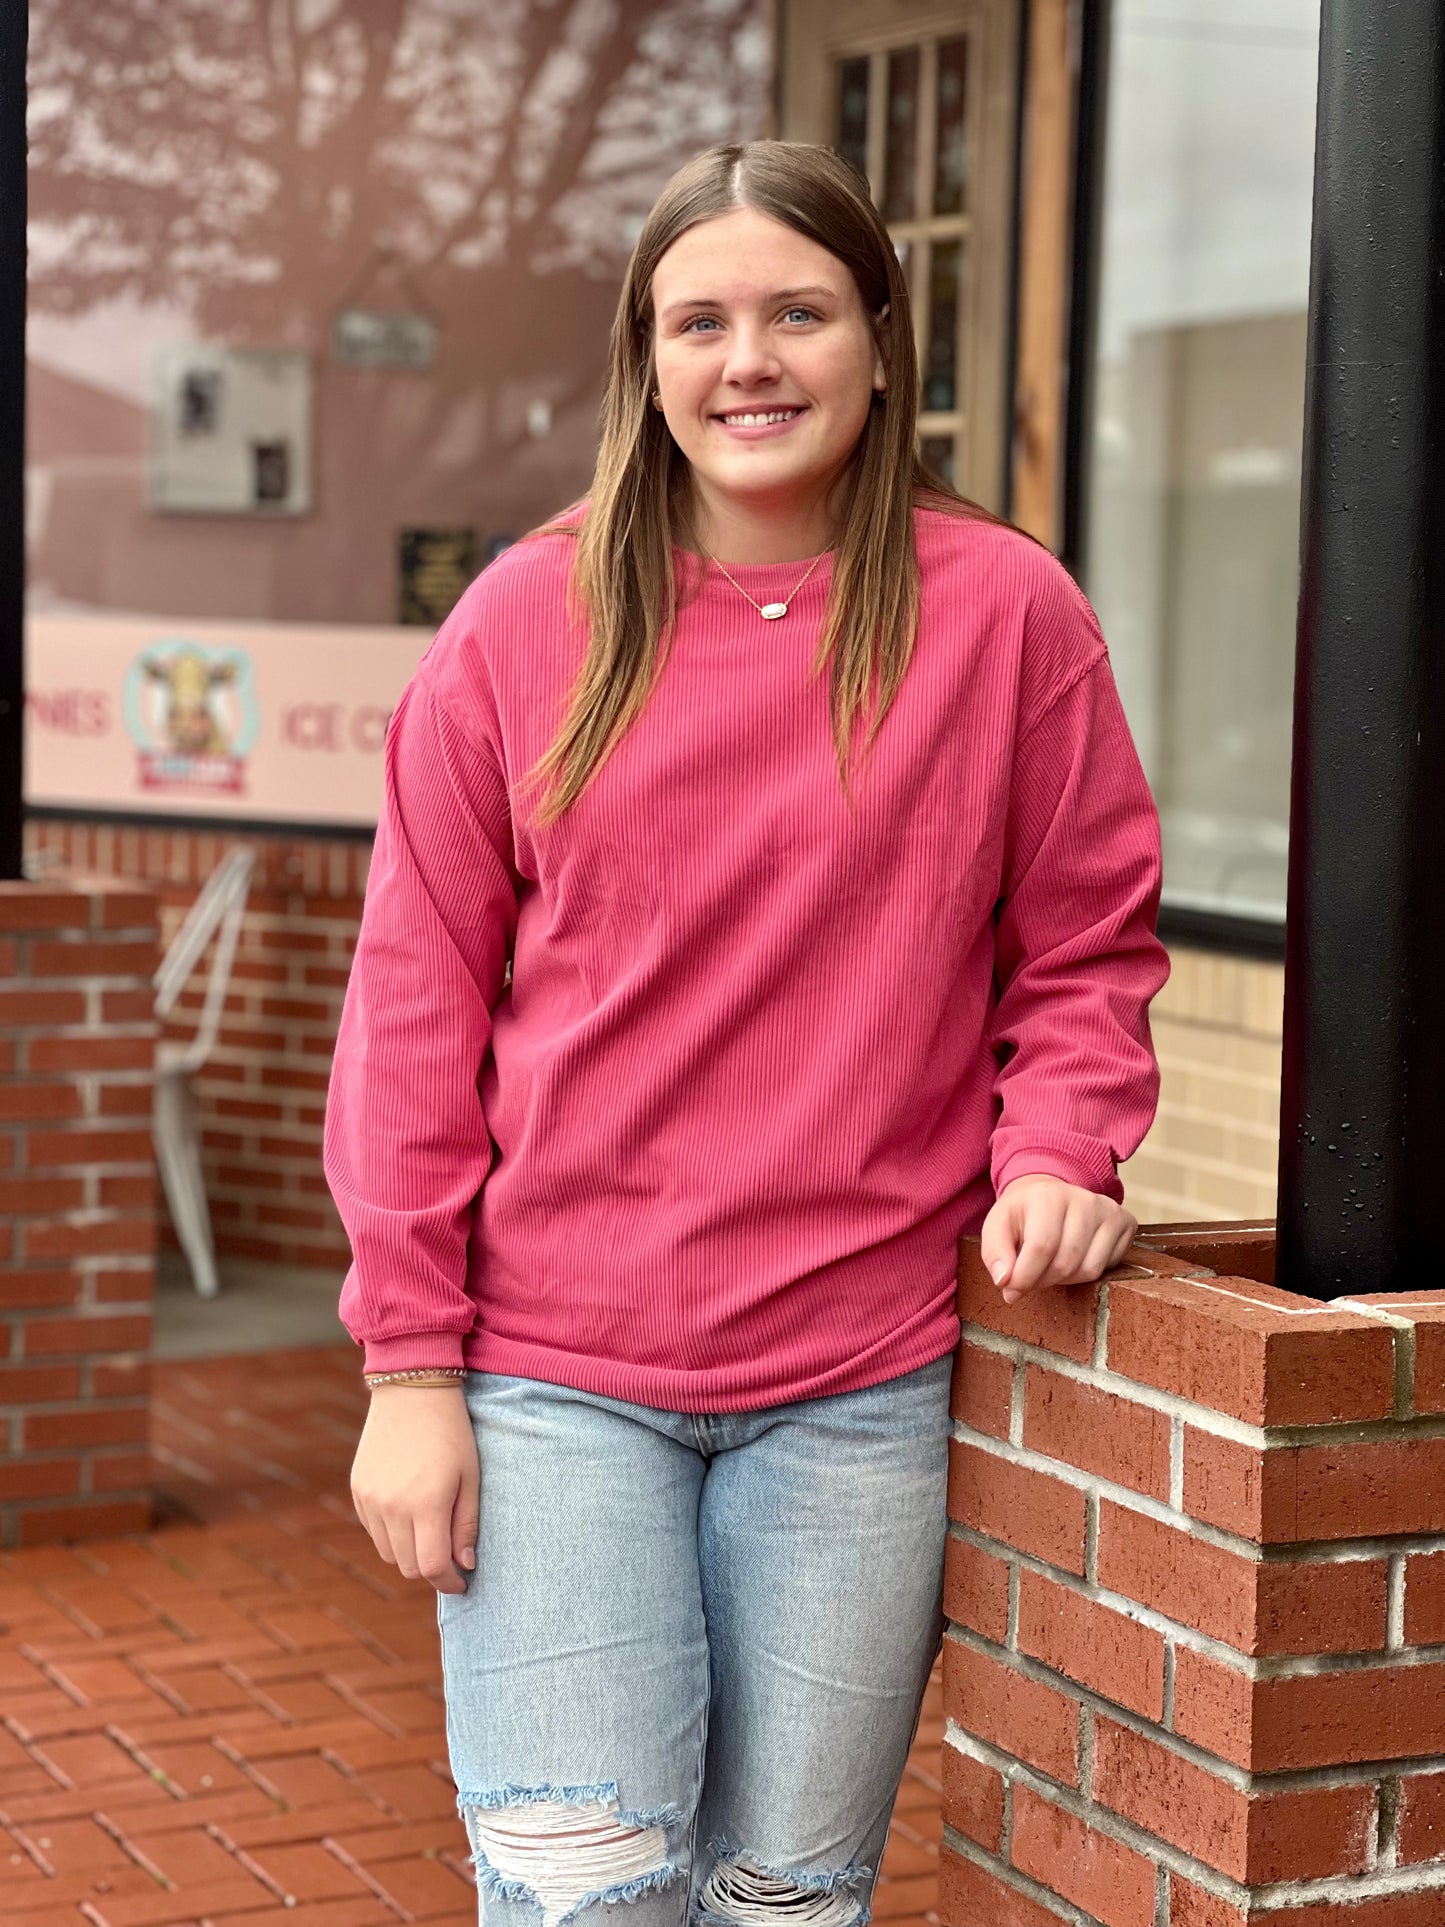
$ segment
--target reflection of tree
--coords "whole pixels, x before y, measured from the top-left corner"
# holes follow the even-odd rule
[[[666,173],[699,144],[757,131],[767,78],[766,0],[105,0],[31,0],[31,303],[40,311],[73,315],[120,294],[187,307],[201,335],[313,345],[331,310],[384,250],[426,306],[443,315],[483,317],[491,367],[514,374],[557,364],[556,340],[537,339],[537,297],[516,299],[517,277],[547,277],[549,307],[596,306],[598,279],[614,282],[639,219]],[[601,350],[587,354],[585,386],[595,385]]]

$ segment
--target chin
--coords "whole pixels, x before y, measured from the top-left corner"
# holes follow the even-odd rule
[[[745,461],[720,468],[714,467],[698,470],[704,480],[721,493],[743,500],[752,498],[767,499],[783,494],[816,488],[830,471],[812,463]]]

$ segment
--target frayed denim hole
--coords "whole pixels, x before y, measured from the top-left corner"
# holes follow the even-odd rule
[[[736,1917],[710,1911],[704,1898],[699,1900],[697,1911],[693,1918],[695,1927],[740,1927]],[[873,1918],[871,1904],[860,1900],[855,1902],[856,1911],[846,1921],[846,1927],[868,1927]],[[807,1917],[800,1915],[793,1915],[782,1909],[775,1909],[770,1918],[770,1927],[781,1927],[790,1920],[798,1922],[802,1927]]]
[[[858,1861],[844,1868],[817,1872],[782,1867],[768,1863],[745,1851],[724,1835],[712,1836],[708,1844],[709,1857],[716,1863],[736,1863],[744,1866],[750,1871],[797,1887],[829,1892],[840,1887],[853,1888],[872,1881],[874,1869]]]
[[[861,1865],[820,1874],[769,1867],[731,1849],[720,1853],[699,1898],[701,1917],[711,1927],[865,1927],[872,1909],[853,1889],[869,1879],[871,1870]],[[723,1843],[713,1843],[716,1854]]]
[[[462,1790],[457,1795],[458,1811],[464,1815],[469,1807],[489,1810],[551,1802],[571,1806],[619,1801],[619,1790],[616,1782],[567,1785],[547,1784],[531,1787],[513,1783],[480,1791]]]
[[[510,1788],[496,1790],[486,1800],[461,1802],[480,1892],[536,1906],[544,1927],[561,1927],[590,1904],[627,1902],[678,1879],[682,1871],[669,1852],[665,1830],[682,1819],[675,1806],[625,1815],[614,1793],[598,1799],[589,1787],[581,1800],[556,1799],[557,1789]]]

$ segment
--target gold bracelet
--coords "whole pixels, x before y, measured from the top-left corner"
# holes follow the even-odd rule
[[[409,1368],[409,1369],[363,1375],[366,1386],[371,1389],[381,1385],[400,1383],[432,1387],[459,1384],[466,1376],[466,1368]]]

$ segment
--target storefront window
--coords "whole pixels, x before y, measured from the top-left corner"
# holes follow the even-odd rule
[[[1284,913],[1300,484],[1319,0],[1113,0],[1095,420],[1089,460],[1085,582],[1110,641],[1116,676],[1164,822],[1166,904],[1278,922]]]
[[[31,805],[350,824],[375,821],[385,716],[435,629],[475,573],[512,541],[583,493],[592,475],[611,321],[625,264],[647,210],[666,177],[699,147],[763,132],[773,66],[768,0],[561,0],[549,7],[456,0],[308,0],[285,9],[221,0],[158,8],[151,0],[31,0],[28,387],[28,799]]]

